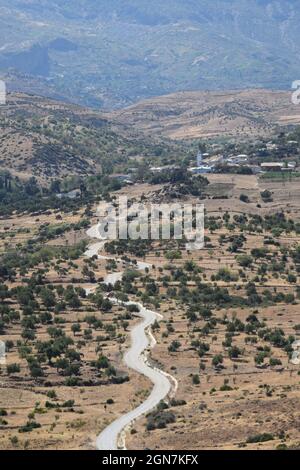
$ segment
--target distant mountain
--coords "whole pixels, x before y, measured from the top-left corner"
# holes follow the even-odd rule
[[[47,48],[36,44],[29,48],[30,49],[19,52],[5,53],[0,56],[0,70],[4,70],[15,69],[23,73],[27,74],[47,77],[50,72],[50,63]]]
[[[76,51],[78,48],[78,46],[74,43],[64,38],[57,38],[49,42],[48,47],[49,48],[57,51],[64,52]]]
[[[25,86],[29,79],[19,74],[29,74],[32,85],[38,80],[45,93],[51,88],[59,95],[76,102],[99,107],[122,107],[145,98],[181,90],[218,90],[262,87],[267,88],[285,89],[290,88],[291,82],[300,78],[300,10],[298,0],[74,0],[0,0],[0,70],[19,77],[19,87]]]

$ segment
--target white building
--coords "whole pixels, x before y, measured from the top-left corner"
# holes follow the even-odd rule
[[[202,165],[203,161],[203,157],[202,152],[199,151],[197,155],[197,167],[200,167]]]
[[[153,173],[161,173],[170,170],[179,170],[180,168],[179,166],[173,165],[164,165],[166,166],[156,167],[150,167],[150,171]]]
[[[248,163],[249,159],[248,155],[243,154],[239,154],[241,155],[233,156],[227,159],[227,162],[230,163],[239,164]]]
[[[210,173],[213,171],[214,165],[203,164],[203,157],[205,156],[209,157],[209,154],[202,154],[202,152],[200,150],[197,155],[197,165],[198,166],[189,168],[188,171],[192,173],[193,174],[201,174]]]
[[[202,166],[193,167],[188,170],[189,171],[194,174],[202,174],[211,173],[213,170],[213,166],[205,165],[200,165]]]

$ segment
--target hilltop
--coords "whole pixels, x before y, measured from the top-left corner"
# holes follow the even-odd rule
[[[110,174],[118,164],[123,165],[129,158],[140,157],[154,157],[161,149],[158,141],[150,140],[130,129],[126,129],[121,125],[115,125],[113,130],[109,118],[90,109],[21,93],[8,95],[7,106],[0,106],[0,166],[2,171],[9,171],[14,175],[23,178],[34,176],[42,182],[46,182],[50,179],[76,175],[83,176],[103,173]],[[165,143],[163,152],[168,152],[172,148],[172,144]]]
[[[289,125],[300,124],[300,110],[291,103],[291,95],[285,92],[264,90],[245,90],[222,92],[182,92],[142,101],[135,105],[112,112],[99,112],[89,108],[24,93],[9,94],[7,105],[0,107],[0,163],[1,169],[21,178],[36,177],[40,182],[45,183],[52,179],[68,176],[84,176],[102,173],[109,174],[116,170],[123,171],[125,165],[131,160],[150,159],[159,162],[160,157],[168,161],[186,156],[190,149],[189,141],[205,138],[234,137],[240,139],[270,136]]]
[[[278,91],[264,90],[244,90],[242,91],[212,92],[182,92],[154,98],[143,101],[137,104],[115,112],[109,115],[111,120],[118,125],[123,125],[130,129],[136,129],[150,136],[163,136],[174,140],[187,139],[192,139],[221,136],[255,136],[269,135],[280,126],[295,125],[300,123],[300,108],[291,103],[291,93]]]

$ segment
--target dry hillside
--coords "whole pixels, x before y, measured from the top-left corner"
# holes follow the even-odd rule
[[[225,135],[242,136],[247,135],[252,136],[268,134],[274,130],[278,125],[299,124],[300,120],[300,108],[292,104],[290,92],[276,91],[259,89],[253,90],[217,92],[181,92],[146,100],[120,111],[114,112],[110,117],[117,125],[122,124],[135,129],[144,131],[148,135],[162,136],[174,139],[189,139]]]
[[[100,173],[104,167],[111,173],[113,164],[124,163],[127,157],[142,156],[152,156],[155,152],[155,143],[137,135],[133,131],[124,129],[122,125],[117,126],[113,129],[107,117],[90,109],[44,98],[20,93],[9,94],[6,106],[0,106],[0,169],[9,171],[13,174],[22,178],[34,175],[38,180],[46,182],[52,178],[60,178],[71,175],[90,175]]]

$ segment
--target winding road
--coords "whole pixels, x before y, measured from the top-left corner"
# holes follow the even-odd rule
[[[128,429],[134,421],[155,408],[159,403],[163,399],[170,393],[173,387],[176,391],[177,385],[177,381],[170,375],[150,365],[147,361],[147,354],[150,348],[154,347],[156,342],[151,332],[151,326],[157,320],[162,320],[162,315],[147,309],[141,304],[131,301],[126,304],[133,304],[139,306],[139,311],[136,315],[140,316],[144,320],[131,330],[131,346],[124,356],[124,362],[126,366],[147,377],[151,380],[154,386],[149,396],[141,405],[117,419],[104,429],[97,438],[96,445],[98,450],[125,450],[125,436]],[[100,236],[97,224],[87,231],[88,236],[95,239],[101,239],[99,242],[91,244],[83,256],[90,257],[96,256],[100,259],[111,259],[97,254],[104,247],[105,241]],[[106,275],[104,283],[113,285],[118,281],[122,279],[123,272],[119,272]],[[137,262],[137,269],[144,270],[152,266],[142,262]],[[86,289],[87,294],[91,293],[95,289]],[[115,298],[113,301],[118,302]]]

